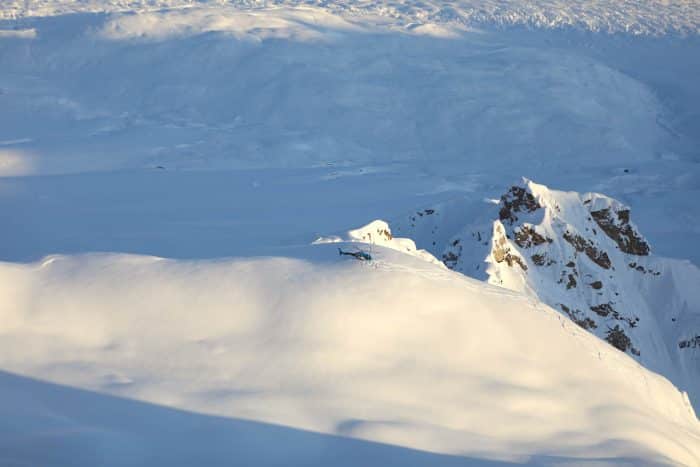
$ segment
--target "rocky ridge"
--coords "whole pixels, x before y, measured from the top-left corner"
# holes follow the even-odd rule
[[[467,225],[455,227],[455,218],[460,216],[460,201],[421,210],[422,215],[411,214],[408,220],[398,221],[396,229],[438,257],[449,268],[500,286],[526,293],[556,309],[580,326],[651,369],[666,376],[680,388],[688,392],[696,405],[700,404],[700,293],[696,290],[700,280],[700,269],[689,262],[658,257],[632,220],[630,207],[602,194],[557,191],[528,180],[510,187],[482,219],[462,219]]]

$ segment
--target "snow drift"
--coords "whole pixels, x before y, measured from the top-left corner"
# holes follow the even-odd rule
[[[476,281],[426,261],[376,245],[372,264],[338,257],[335,244],[307,247],[294,258],[261,258],[211,261],[178,261],[127,255],[56,256],[31,265],[0,263],[0,366],[6,371],[76,387],[206,414],[246,419],[477,459],[498,459],[521,462],[553,455],[564,463],[582,459],[631,459],[647,463],[695,465],[700,461],[700,426],[686,397],[662,377],[648,371],[627,356],[572,323],[557,312],[520,294]],[[4,428],[3,438],[30,440],[36,454],[57,444],[86,441],[107,453],[119,446],[120,453],[141,452],[147,457],[159,449],[116,426],[84,425],[82,413],[91,410],[89,403],[54,407],[37,389],[34,413],[53,412],[50,432],[29,421]],[[0,455],[0,461],[14,458],[21,444],[8,444]],[[0,402],[2,413],[13,413],[14,396]],[[251,454],[252,446],[240,448],[242,459]],[[109,459],[116,465],[128,455]]]

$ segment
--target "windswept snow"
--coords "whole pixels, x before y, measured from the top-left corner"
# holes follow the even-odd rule
[[[318,245],[298,252],[297,259],[285,258],[185,261],[122,255],[56,256],[29,265],[0,264],[1,364],[4,370],[49,381],[194,412],[275,424],[464,457],[465,466],[476,459],[545,463],[550,456],[563,462],[615,458],[647,463],[695,465],[700,461],[700,426],[686,397],[668,382],[548,308],[521,295],[476,281],[413,257],[376,245],[372,265],[338,257],[335,245]],[[92,406],[46,407],[54,411],[49,432],[35,421],[50,400],[43,389],[33,394],[32,422],[4,427],[0,464],[20,455],[18,440],[32,444],[37,459],[54,446],[76,443],[90,432],[97,452],[108,457],[110,465],[120,465],[137,448],[145,460],[160,449],[117,426],[81,423]],[[253,454],[260,444],[239,447],[243,459]],[[13,411],[11,398],[0,401],[3,413]],[[171,448],[173,453],[186,450],[192,440]],[[116,438],[123,456],[111,456]],[[285,463],[297,462],[293,452]]]
[[[136,11],[140,13],[167,8],[184,8],[231,5],[239,9],[255,10],[261,8],[293,6],[327,10],[348,17],[378,17],[395,25],[411,29],[423,28],[428,30],[442,24],[471,26],[478,25],[525,26],[547,28],[573,27],[596,32],[646,34],[660,34],[669,33],[696,34],[700,26],[700,15],[697,0],[652,0],[642,1],[605,0],[593,2],[582,0],[555,1],[541,0],[526,2],[515,0],[429,0],[418,2],[407,1],[365,0],[354,1],[342,0],[331,2],[323,0],[85,0],[78,2],[67,0],[4,0],[0,18],[18,18],[30,16],[47,16],[71,13]]]

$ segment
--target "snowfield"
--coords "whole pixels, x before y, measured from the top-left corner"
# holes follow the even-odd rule
[[[613,160],[620,164],[658,159],[661,149],[684,142],[657,122],[666,114],[662,103],[646,86],[599,61],[553,48],[520,44],[521,40],[472,32],[461,38],[461,29],[395,30],[380,18],[348,19],[322,10],[281,8],[263,12],[221,8],[197,8],[129,14],[74,16],[27,20],[26,28],[37,31],[35,39],[12,38],[4,41],[0,64],[7,71],[0,79],[4,112],[0,168],[3,175],[33,175],[136,168],[205,169],[318,166],[331,163],[374,165],[405,161],[429,163],[469,160],[487,169],[497,162],[505,164],[547,163],[572,158],[589,167]]]
[[[591,335],[555,311],[520,295],[479,282],[410,256],[375,245],[373,263],[339,259],[334,244],[301,249],[297,257],[183,262],[143,256],[95,255],[50,258],[30,265],[3,264],[0,270],[2,314],[2,368],[13,373],[199,413],[274,424],[463,457],[464,466],[478,459],[567,463],[596,459],[626,459],[632,463],[696,465],[700,459],[700,426],[687,399],[665,379],[646,370],[624,354]],[[21,458],[22,450],[31,445],[36,463],[62,463],[67,453],[55,448],[90,441],[109,450],[86,453],[85,463],[95,462],[118,446],[119,458],[105,458],[108,465],[166,455],[139,434],[168,429],[156,418],[134,433],[118,419],[102,418],[93,426],[92,405],[64,405],[41,387],[30,394],[3,393],[2,414],[17,412],[14,399],[26,400],[19,426],[3,421],[2,461]],[[196,428],[189,439],[176,442],[163,459],[185,465],[196,461]],[[291,450],[285,464],[313,463],[303,445]],[[234,455],[253,459],[264,440],[240,447]],[[119,400],[101,402],[104,410],[118,410]],[[225,444],[230,436],[223,432],[218,443]]]
[[[700,237],[700,4],[692,0],[634,1],[224,1],[0,0],[0,466],[261,465],[416,465],[700,465],[700,423],[696,416],[700,394]]]

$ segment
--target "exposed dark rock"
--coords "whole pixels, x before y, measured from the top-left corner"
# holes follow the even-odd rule
[[[425,209],[425,210],[415,212],[421,217],[423,217],[425,215],[431,215],[435,213],[435,210],[433,209]]]
[[[577,309],[571,309],[564,304],[560,304],[562,311],[573,321],[578,325],[584,329],[588,330],[597,328],[595,321],[588,317],[580,318],[581,311]]]
[[[574,276],[575,275],[569,274],[568,277],[568,282],[566,285],[566,289],[568,290],[577,286],[577,282]]]
[[[629,223],[630,217],[630,210],[622,210],[615,212],[615,218],[613,212],[610,208],[590,212],[596,222],[607,235],[616,242],[621,251],[630,254],[644,256],[649,254],[650,249],[648,243],[642,239],[641,235],[636,232]]]
[[[601,281],[596,281],[590,284],[589,284],[593,289],[598,290],[602,289],[603,285]]]
[[[623,316],[617,311],[613,308],[611,303],[606,303],[590,307],[591,310],[600,316],[605,317],[609,317],[616,320],[623,321],[633,328],[637,326],[639,319],[638,317],[627,317]]]
[[[686,348],[700,348],[700,335],[697,335],[689,339],[683,340],[679,342],[679,348],[683,349]]]
[[[459,256],[454,253],[450,251],[449,252],[443,253],[442,258],[444,264],[450,269],[454,269],[459,259]]]
[[[652,269],[648,269],[641,265],[639,265],[635,262],[632,262],[628,264],[630,268],[634,269],[640,272],[647,274],[651,274],[655,276],[658,276],[662,273],[659,271],[653,271]]]
[[[522,225],[515,233],[515,243],[522,248],[528,248],[534,245],[536,246],[544,243],[549,240],[551,243],[551,240],[547,239],[543,236],[537,233],[533,227],[525,225]]]
[[[531,258],[534,264],[541,266],[545,265],[546,259],[546,255],[544,254],[535,254],[531,256]]]
[[[499,218],[503,221],[508,221],[511,225],[518,220],[518,218],[515,213],[522,212],[534,212],[541,207],[532,194],[522,187],[512,186],[507,193],[501,197],[501,208],[499,212]]]
[[[463,251],[463,247],[460,243],[460,239],[457,238],[450,243],[449,250],[444,252],[442,255],[442,260],[445,265],[450,269],[454,269],[457,265]]]
[[[576,234],[566,231],[563,236],[565,240],[569,243],[579,252],[583,252],[596,264],[605,269],[609,269],[611,266],[611,262],[606,252],[597,249],[593,244],[593,243]]]
[[[606,317],[612,313],[612,314],[616,314],[617,313],[612,307],[610,303],[604,303],[606,304],[602,304],[590,307],[591,310],[600,316],[605,317]]]
[[[597,324],[590,318],[589,317],[585,317],[585,318],[577,320],[575,320],[576,323],[584,329],[588,330],[597,328]]]
[[[613,328],[609,328],[606,335],[605,340],[618,349],[624,352],[628,350],[635,355],[640,355],[640,352],[632,346],[630,338],[626,335],[623,329],[618,325]]]

